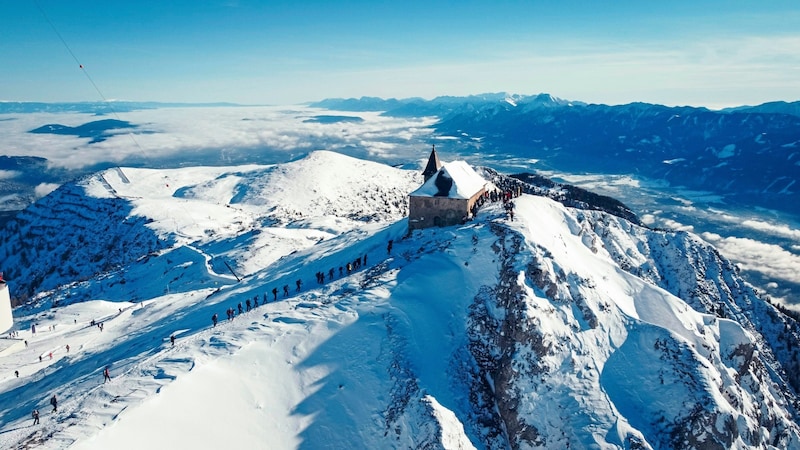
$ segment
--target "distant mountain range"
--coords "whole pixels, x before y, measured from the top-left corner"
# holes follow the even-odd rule
[[[459,141],[463,151],[535,159],[540,167],[572,172],[633,174],[691,189],[712,192],[730,203],[770,208],[798,215],[800,211],[800,196],[797,182],[800,175],[800,102],[779,102],[714,111],[704,108],[666,106],[642,103],[613,106],[567,101],[544,94],[529,96],[501,94],[486,94],[466,97],[440,97],[432,99],[383,100],[369,97],[358,99],[328,99],[311,106],[350,111],[383,111],[390,116],[437,116],[436,133]]]
[[[743,112],[758,113],[781,114],[788,114],[798,116],[800,116],[800,101],[794,102],[777,101],[775,102],[770,102],[755,106],[742,106],[724,109],[721,111],[730,112]]]

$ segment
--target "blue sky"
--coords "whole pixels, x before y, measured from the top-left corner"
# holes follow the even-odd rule
[[[501,1],[252,1],[248,0],[139,2],[115,0],[11,0],[0,2],[0,101],[85,101],[107,99],[192,102],[228,101],[249,104],[292,104],[332,97],[425,97],[502,92],[529,94],[544,92],[566,99],[613,104],[641,101],[666,104],[718,107],[800,98],[800,2],[786,0],[757,2],[749,1]]]

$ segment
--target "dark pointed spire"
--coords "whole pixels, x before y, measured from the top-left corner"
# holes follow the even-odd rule
[[[431,154],[430,154],[428,162],[422,174],[424,176],[424,180],[427,182],[442,166],[435,149],[435,145],[433,145]]]

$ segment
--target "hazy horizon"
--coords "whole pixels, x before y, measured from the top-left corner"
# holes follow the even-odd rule
[[[639,101],[670,106],[685,105],[715,108],[800,99],[800,83],[795,71],[800,59],[800,4],[785,0],[760,4],[718,1],[679,1],[661,5],[624,1],[609,5],[583,1],[486,3],[472,0],[455,5],[445,2],[407,2],[400,4],[365,2],[265,2],[234,0],[201,3],[181,1],[158,4],[85,0],[67,3],[45,0],[34,2],[4,2],[0,7],[0,28],[6,32],[4,84],[0,85],[0,100],[57,102],[114,99],[140,101],[292,105],[334,97],[432,98],[443,95],[467,95],[479,92],[548,92],[561,98],[614,105]]]

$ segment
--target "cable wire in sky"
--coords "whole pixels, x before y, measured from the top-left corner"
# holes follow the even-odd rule
[[[113,106],[112,102],[109,102],[106,97],[92,78],[89,73],[73,51],[67,42],[37,0],[32,1],[50,26],[68,52],[77,64],[96,91],[102,100],[108,107],[113,115],[117,120],[122,121]],[[135,138],[132,132],[127,132],[128,135],[134,144],[139,150],[144,158],[148,155]],[[127,178],[122,171],[122,168],[117,165],[116,168],[123,182],[129,182]],[[193,216],[189,215],[194,223],[197,224]],[[179,206],[188,214],[183,206]]]
[[[31,0],[40,12],[45,20],[50,26],[68,52],[77,64],[80,69],[94,88],[102,100],[108,107],[115,118],[120,121],[122,121],[114,108],[112,103],[108,101],[106,97],[95,82],[62,35],[37,0]],[[128,135],[135,145],[141,152],[144,157],[146,153],[135,138],[132,132],[129,132]]]

